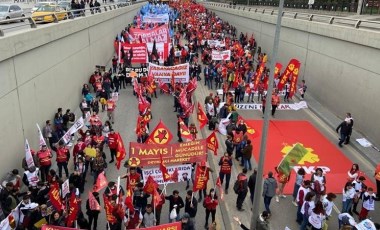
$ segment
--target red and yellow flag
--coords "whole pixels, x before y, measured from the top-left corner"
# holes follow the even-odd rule
[[[60,189],[58,184],[54,183],[50,186],[49,194],[49,198],[53,207],[57,210],[62,210],[63,206],[63,205],[60,194]]]
[[[145,193],[153,195],[154,194],[154,190],[155,192],[159,186],[157,182],[155,181],[151,175],[149,175],[146,182],[144,187],[143,190]]]
[[[68,217],[67,215],[66,223],[68,227],[73,227],[73,224],[77,218],[78,213],[79,209],[79,203],[77,198],[75,194],[76,193],[72,193],[70,197],[69,204]]]
[[[215,153],[213,154],[216,155],[217,155],[218,148],[219,146],[217,145],[219,145],[216,135],[215,131],[211,133],[207,138],[207,148]]]
[[[181,118],[177,118],[179,119],[179,123],[180,127],[181,137],[183,137],[189,140],[192,140],[192,135],[189,130],[185,123],[184,122]]]
[[[199,165],[196,167],[195,178],[193,185],[193,192],[195,192],[202,189],[206,188],[207,183],[209,179],[208,167],[200,167]]]
[[[296,59],[291,59],[288,64],[285,70],[282,75],[279,83],[278,84],[278,89],[281,90],[282,90],[284,86],[289,79],[291,75],[293,76],[292,78],[293,80],[293,77],[298,78],[298,75],[300,66],[300,62]],[[295,89],[294,87],[294,91],[295,93]],[[296,87],[296,85],[293,86]]]
[[[177,167],[171,175],[171,179],[170,180],[174,182],[178,182],[179,180],[179,174],[178,169]]]
[[[265,64],[266,63],[262,62],[258,69],[256,71],[256,75],[254,83],[254,90],[256,91],[258,89],[258,85],[259,85],[261,79],[261,75],[263,74],[265,68]]]
[[[88,194],[89,204],[90,210],[100,210],[100,205],[94,196],[92,191],[89,191]]]
[[[112,214],[114,208],[107,197],[105,196],[107,195],[103,194],[104,206],[106,217],[107,221],[112,224],[116,223],[117,221],[116,217]]]
[[[126,156],[126,152],[124,144],[121,136],[120,133],[115,133],[117,134],[117,138],[116,159],[116,166],[119,171],[121,163],[121,162]]]
[[[163,177],[163,179],[165,182],[170,180],[171,178],[170,174],[169,174],[167,169],[163,161],[162,156],[160,153],[160,164],[159,168],[162,173]]]
[[[160,121],[153,131],[152,131],[150,135],[146,141],[147,144],[162,144],[160,145],[166,144],[170,144],[168,143],[172,140],[173,136],[170,131],[164,123],[160,120]]]
[[[201,129],[208,123],[208,119],[206,114],[203,109],[200,103],[198,101],[197,108],[198,106],[197,118],[199,122],[200,129]]]
[[[158,204],[159,205],[162,200],[162,198],[160,194],[159,194],[157,190],[155,190],[153,196],[153,204],[156,208]]]
[[[126,190],[126,194],[125,201],[124,203],[129,210],[134,210],[133,201],[133,193],[131,188],[127,188]]]

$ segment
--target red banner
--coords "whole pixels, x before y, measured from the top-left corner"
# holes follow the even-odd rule
[[[217,155],[218,146],[219,144],[216,136],[215,131],[211,133],[207,138],[207,148],[215,153],[213,154],[216,155]]]
[[[207,154],[206,139],[183,143],[167,144],[165,145],[149,144],[130,142],[129,161],[129,165],[134,167],[139,166],[139,167],[146,166],[156,166],[160,164],[160,157],[161,153],[165,164],[175,164],[206,161]]]
[[[62,200],[61,199],[59,185],[54,183],[54,184],[51,185],[49,192],[49,198],[53,206],[56,210],[62,210],[63,206]]]
[[[117,147],[116,152],[117,150],[116,157],[116,166],[119,171],[121,163],[121,162],[126,156],[126,152],[124,144],[121,135],[120,137],[120,133],[117,133]]]
[[[144,230],[146,229],[147,230],[182,230],[182,227],[181,222],[173,222],[175,223],[163,224],[162,224],[158,226],[148,227],[149,228],[144,228]]]
[[[156,127],[151,133],[146,141],[147,144],[157,144],[162,145],[167,144],[172,140],[173,136],[170,131],[164,123],[160,120],[160,121]]]
[[[78,230],[77,228],[60,227],[59,226],[43,225],[41,229],[42,230],[75,230],[73,229]]]
[[[197,117],[200,124],[199,125],[201,130],[208,122],[208,119],[206,114],[203,109],[200,103],[198,102],[197,106],[198,108]]]
[[[294,69],[293,69],[291,81],[290,86],[289,97],[292,98],[295,93],[297,89],[297,84],[299,72],[300,64],[298,61],[298,65],[296,65]]]
[[[298,76],[300,66],[300,62],[296,59],[291,59],[285,70],[282,75],[279,83],[278,84],[278,89],[281,91],[283,88],[285,84],[290,78],[291,76],[295,76],[296,79]],[[295,91],[295,88],[294,89]]]
[[[88,192],[89,206],[91,210],[98,210],[99,212],[100,208],[100,205],[96,199],[91,191]]]
[[[114,208],[108,199],[105,194],[103,194],[104,206],[105,211],[106,215],[106,219],[109,223],[113,223],[112,224],[117,222],[116,216],[115,218],[112,213]]]
[[[136,44],[123,43],[122,45],[125,53],[126,55],[128,54],[129,56],[129,51],[131,48],[133,52],[133,56],[131,62],[134,63],[148,63],[148,55],[147,48],[146,44],[142,43]]]
[[[256,91],[258,88],[258,84],[259,84],[261,79],[261,75],[263,74],[265,68],[265,64],[266,63],[262,62],[259,68],[259,69],[256,70],[256,77],[254,83],[254,90]]]
[[[151,30],[145,30],[133,28],[130,29],[130,34],[135,40],[140,41],[143,43],[148,43],[156,41],[156,43],[166,43],[170,42],[169,30],[167,25],[164,25]]]
[[[78,201],[76,197],[75,193],[72,193],[70,197],[69,204],[69,208],[68,212],[67,221],[66,219],[67,226],[73,226],[74,223],[77,218],[78,212],[79,210]]]
[[[201,190],[205,188],[209,179],[209,175],[208,168],[206,167],[200,167],[199,165],[196,167],[195,178],[193,185],[193,192],[195,192],[199,190]]]

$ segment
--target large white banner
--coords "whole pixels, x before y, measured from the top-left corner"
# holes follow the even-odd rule
[[[152,14],[143,16],[143,22],[146,23],[168,23],[169,21],[169,16],[166,12],[166,14]]]
[[[291,104],[280,104],[277,108],[277,110],[295,110],[304,109],[308,108],[307,103],[304,101],[300,101],[302,102]],[[236,108],[239,110],[262,110],[262,104],[257,104],[253,103],[251,104],[235,104]]]
[[[178,169],[179,178],[179,182],[186,181],[191,179],[191,168],[192,168],[191,164],[182,164],[184,165],[168,166],[167,167],[168,173],[171,174],[173,173],[175,169]],[[163,178],[161,170],[158,168],[152,168],[150,169],[146,169],[142,170],[143,177],[144,183],[145,184],[149,175],[152,176],[155,181],[159,184],[164,184],[164,182]],[[167,181],[169,182],[165,182],[166,183],[175,183],[172,181]]]
[[[220,40],[222,41],[218,40],[207,40],[207,42],[208,46],[213,47],[225,47],[225,40]]]
[[[151,63],[149,63],[149,75],[152,74],[156,80],[157,80],[161,79],[163,83],[170,83],[172,74],[174,73],[174,76],[175,82],[188,83],[189,81],[189,63],[182,64],[173,66],[161,66]]]
[[[212,53],[212,60],[230,60],[231,55],[231,51],[229,50],[221,51],[213,50]]]
[[[159,63],[164,63],[164,61],[168,58],[170,49],[171,49],[171,43],[156,43],[156,47],[159,57]],[[147,47],[150,54],[152,52],[153,46],[154,43],[147,43]]]

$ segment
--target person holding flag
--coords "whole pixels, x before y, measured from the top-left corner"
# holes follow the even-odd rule
[[[41,148],[37,153],[37,154],[39,161],[40,168],[41,174],[41,179],[43,182],[47,180],[47,177],[52,163],[51,160],[52,156],[51,152],[47,147],[45,143]]]
[[[91,230],[92,224],[93,226],[93,230],[96,230],[97,228],[98,214],[99,216],[100,210],[100,204],[99,193],[97,192],[89,192],[89,196],[86,202],[86,213],[88,216],[89,225],[88,228],[89,229]]]
[[[116,156],[117,148],[117,140],[118,136],[113,129],[111,129],[109,134],[108,135],[108,146],[110,150],[111,160],[110,159],[109,163],[113,163]]]
[[[179,192],[178,190],[174,190],[171,196],[165,196],[165,199],[169,201],[169,214],[175,207],[176,213],[177,215],[176,220],[179,220],[179,217],[180,209],[184,207],[184,203],[182,197],[179,196]],[[169,216],[169,222],[171,222],[172,221]]]
[[[228,194],[229,185],[231,176],[232,164],[233,164],[232,159],[232,157],[227,153],[229,152],[225,152],[223,157],[220,158],[219,163],[220,168],[219,177],[221,181],[221,184],[223,184],[224,178],[225,176],[226,180],[225,189],[225,193]]]
[[[160,223],[162,207],[165,202],[165,195],[163,194],[161,189],[157,188],[154,193],[153,196],[152,202],[151,203],[154,208],[155,212],[156,224],[157,226],[161,224]]]
[[[127,179],[126,183],[126,187],[127,189],[131,189],[133,192],[137,187],[137,185],[140,181],[141,183],[141,174],[140,174],[136,171],[136,167],[130,167],[129,169],[129,173],[128,173],[121,177],[121,179],[127,178],[125,179]]]
[[[68,164],[70,157],[70,152],[67,146],[64,145],[63,141],[60,141],[56,153],[56,159],[59,173],[59,177],[62,178],[62,168],[65,170],[66,178],[69,178],[68,165]]]

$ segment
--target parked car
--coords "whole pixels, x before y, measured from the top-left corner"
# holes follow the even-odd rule
[[[62,20],[67,19],[67,12],[62,8],[57,5],[53,5],[47,4],[39,7],[36,11],[32,13],[32,18],[37,22],[53,22],[54,20],[52,14],[54,14],[57,16],[58,20]]]
[[[58,6],[62,8],[67,11],[70,11],[71,9],[71,2],[67,1],[60,1],[58,4]]]
[[[0,4],[0,20],[5,20],[15,18],[25,17],[25,15],[23,11],[18,5],[12,4]]]
[[[36,3],[33,7],[32,6],[31,13],[33,13],[40,7],[44,5],[48,5],[47,4],[51,5],[55,5],[55,3],[53,2],[38,2],[40,3]]]

